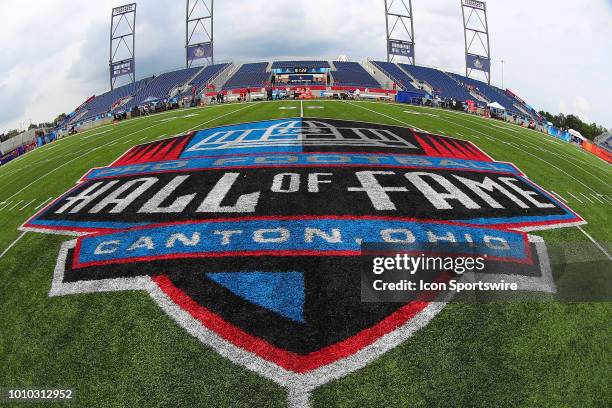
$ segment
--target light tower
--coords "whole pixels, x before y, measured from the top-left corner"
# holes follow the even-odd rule
[[[491,64],[490,53],[489,33],[486,9],[486,2],[475,0],[461,0],[464,30],[466,67],[466,77],[471,77],[474,71],[482,72],[486,78],[487,83],[490,85],[491,80],[490,69]]]
[[[412,7],[411,0],[384,0],[385,7],[387,54],[387,61],[392,62],[396,57],[406,60],[411,64],[415,65],[415,54],[414,31]]]
[[[135,68],[135,33],[136,3],[126,4],[112,9],[111,17],[109,66],[110,84],[111,91],[114,87],[117,79],[128,74],[132,83],[136,80]]]
[[[186,68],[192,67],[194,61],[202,59],[206,60],[206,64],[214,65],[213,30],[213,6],[214,0],[186,0],[186,35],[185,39],[186,59]]]

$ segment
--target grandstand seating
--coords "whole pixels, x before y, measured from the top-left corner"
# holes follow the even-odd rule
[[[190,85],[198,90],[230,65],[229,63],[219,64],[211,65],[207,66],[201,71],[191,80]],[[191,88],[183,92],[175,96],[178,98],[193,94]]]
[[[474,100],[475,98],[453,78],[441,71],[436,69],[425,67],[406,64],[397,64],[403,69],[418,80],[424,81],[433,87],[435,93],[442,97],[455,99],[464,101],[469,100]]]
[[[202,67],[193,67],[170,72],[162,74],[156,77],[138,91],[132,100],[119,109],[129,111],[134,107],[150,101],[167,98],[172,90],[179,85],[183,85],[193,77]]]
[[[377,61],[371,61],[371,63],[379,69],[402,89],[407,91],[418,92],[424,92],[414,87],[411,82],[413,80],[401,69],[394,63],[389,62]]]
[[[254,87],[263,87],[270,82],[271,77],[271,73],[267,71],[268,63],[266,62],[262,62],[260,63],[253,63],[243,64],[225,84],[223,87],[224,90],[236,89]]]
[[[336,68],[336,71],[331,71],[332,78],[334,79],[334,85],[345,86],[350,86],[372,88],[380,88],[381,86],[358,62],[347,62],[335,61],[334,64]]]
[[[320,60],[311,60],[307,61],[276,61],[272,63],[271,69],[296,68],[296,67],[312,69],[317,68],[330,68],[330,64],[326,61]]]
[[[97,96],[79,110],[69,123],[80,122],[90,120],[102,115],[106,115],[111,109],[112,104],[122,99],[134,94],[152,80],[152,76],[123,86]]]
[[[468,86],[474,87],[476,91],[483,95],[492,102],[497,102],[506,108],[507,113],[518,114],[524,117],[524,113],[519,111],[513,106],[514,104],[521,105],[519,101],[511,97],[504,91],[500,89],[481,81],[463,76],[458,74],[448,73],[458,81]]]

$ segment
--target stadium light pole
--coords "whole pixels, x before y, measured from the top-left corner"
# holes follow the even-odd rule
[[[384,0],[385,11],[386,31],[387,62],[393,62],[394,57],[402,57],[407,59],[410,64],[415,65],[415,43],[412,4],[412,0]]]
[[[214,0],[186,0],[185,35],[185,46],[186,68],[191,67],[194,61],[204,59],[208,65],[214,65],[214,42],[213,37],[214,31]]]
[[[502,90],[504,87],[504,62],[505,62],[502,58],[501,63],[501,80]]]
[[[465,46],[466,77],[471,77],[473,71],[478,71],[484,74],[487,82],[490,86],[491,80],[491,58],[489,34],[489,29],[486,2],[478,0],[461,0],[462,15]]]
[[[136,80],[135,59],[135,43],[136,3],[132,3],[112,8],[111,19],[109,49],[109,65],[110,87],[113,91],[117,79],[128,74],[133,84]]]

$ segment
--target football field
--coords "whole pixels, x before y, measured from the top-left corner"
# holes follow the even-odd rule
[[[60,247],[71,237],[18,230],[26,221],[52,201],[69,190],[92,168],[107,166],[133,146],[207,128],[265,120],[302,117],[351,120],[417,128],[432,133],[470,141],[497,161],[514,163],[526,176],[579,214],[588,224],[532,232],[549,243],[574,243],[582,248],[575,261],[601,261],[609,266],[611,248],[612,172],[609,164],[575,146],[534,131],[506,123],[457,112],[395,104],[354,101],[325,101],[311,100],[230,104],[170,111],[95,128],[32,151],[0,169],[0,387],[74,389],[73,406],[259,407],[286,406],[291,400],[285,388],[225,358],[185,331],[144,292],[138,291],[87,293],[53,297],[48,296]],[[478,304],[450,303],[426,326],[402,343],[363,368],[314,389],[307,398],[312,407],[514,406],[555,407],[612,406],[611,372],[612,368],[612,307],[610,303],[496,302]]]

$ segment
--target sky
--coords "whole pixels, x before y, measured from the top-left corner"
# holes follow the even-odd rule
[[[574,113],[586,121],[612,127],[612,0],[569,1],[565,0],[487,0],[492,58],[492,84],[500,86],[503,59],[504,84],[534,107],[554,113]],[[127,3],[122,1],[39,0],[34,11],[28,3],[0,0],[0,133],[53,119],[61,112],[69,113],[88,97],[109,90],[108,73],[110,14],[111,8]],[[384,5],[382,0],[294,0],[290,2],[270,2],[262,0],[223,0],[215,3],[215,53],[217,61],[245,62],[286,58],[318,57],[333,60],[343,54],[355,61],[386,58]],[[138,78],[182,67],[184,63],[185,17],[185,1],[137,0],[136,61]],[[464,72],[464,39],[459,0],[413,0],[413,9],[417,64],[459,73]]]

